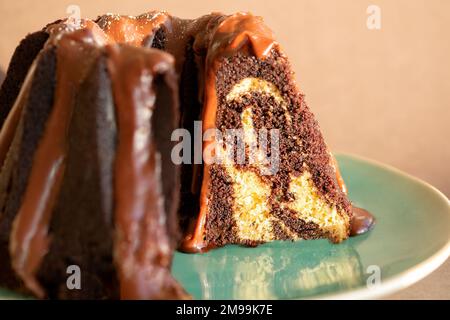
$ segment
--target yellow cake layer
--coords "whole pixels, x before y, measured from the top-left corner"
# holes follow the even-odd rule
[[[265,80],[257,78],[243,78],[239,83],[235,84],[228,94],[227,93],[226,100],[229,101],[237,100],[244,95],[252,92],[263,93],[273,96],[276,102],[283,104],[284,100],[280,92],[277,87],[273,84]]]
[[[311,178],[311,174],[306,170],[302,175],[298,177],[290,176],[291,180],[289,187],[289,191],[295,196],[295,200],[292,202],[282,204],[282,207],[287,208],[297,213],[297,217],[307,222],[312,222],[316,224],[324,231],[330,234],[338,241],[345,239],[347,236],[347,232],[349,221],[348,216],[343,212],[339,213],[336,207],[332,207],[322,199],[322,198],[318,193]]]

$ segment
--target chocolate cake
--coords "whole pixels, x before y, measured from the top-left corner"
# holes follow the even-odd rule
[[[49,25],[44,30],[47,40],[42,42],[42,32],[28,36],[16,50],[13,60],[33,61],[28,73],[10,70],[2,88],[2,110],[7,116],[0,135],[1,187],[0,243],[1,265],[0,284],[43,298],[117,298],[132,299],[183,298],[188,296],[170,274],[171,257],[179,236],[176,214],[178,199],[178,169],[170,160],[171,141],[170,134],[178,125],[178,87],[173,57],[156,49],[136,47],[134,43],[119,43],[92,21],[86,20],[76,25],[64,21]],[[82,278],[80,290],[69,290],[66,284],[67,268],[74,265],[80,268]]]
[[[107,14],[94,20],[64,20],[51,23],[42,30],[27,36],[16,49],[0,91],[0,163],[0,285],[42,298],[151,299],[189,297],[169,273],[173,251],[199,252],[227,244],[255,245],[268,241],[325,238],[337,243],[347,238],[351,230],[352,208],[336,163],[325,144],[318,125],[297,86],[289,61],[261,18],[245,13],[226,15],[215,13],[192,20],[180,19],[156,10],[136,17]],[[176,128],[200,138],[200,143],[182,144],[181,162],[173,160],[180,142],[173,138]],[[66,282],[69,266],[78,266],[82,273],[81,288],[69,289]]]

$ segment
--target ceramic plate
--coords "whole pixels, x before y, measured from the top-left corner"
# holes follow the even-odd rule
[[[349,195],[353,203],[372,212],[378,220],[375,228],[367,234],[352,238],[338,245],[332,244],[325,240],[315,240],[292,242],[275,242],[252,248],[228,246],[202,254],[191,254],[175,253],[173,273],[189,293],[196,299],[287,299],[310,298],[347,298],[351,299],[374,298],[395,292],[418,281],[433,271],[450,256],[450,207],[448,199],[432,186],[392,168],[372,161],[349,155],[338,155],[337,159],[349,190]],[[0,289],[0,298],[15,298],[12,294]]]

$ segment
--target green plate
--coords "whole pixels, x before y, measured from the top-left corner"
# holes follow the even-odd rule
[[[293,242],[273,242],[254,248],[228,246],[202,254],[190,254],[176,253],[173,268],[174,275],[196,299],[286,299],[309,298],[375,298],[404,288],[425,277],[445,261],[450,254],[450,208],[448,199],[432,186],[387,166],[350,155],[338,155],[337,159],[349,190],[349,195],[354,205],[367,209],[376,216],[377,223],[374,229],[366,234],[352,238],[338,245],[330,243],[326,240],[313,240]]]
[[[273,242],[254,248],[228,246],[202,254],[175,253],[173,273],[189,293],[196,299],[286,299],[309,298],[375,298],[403,289],[429,274],[445,261],[450,254],[450,207],[448,199],[432,186],[392,168],[372,161],[349,155],[338,155],[337,159],[349,190],[349,196],[355,205],[367,209],[375,215],[377,223],[374,229],[368,233],[348,240],[338,245],[332,244],[325,240],[315,240],[292,242]],[[17,296],[0,289],[0,298],[16,298]]]

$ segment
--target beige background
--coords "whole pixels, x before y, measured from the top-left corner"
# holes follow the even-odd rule
[[[351,152],[390,164],[433,184],[448,196],[450,195],[450,150],[448,140],[450,136],[450,1],[424,0],[320,1],[246,0],[194,1],[123,0],[95,1],[91,0],[45,1],[0,0],[0,40],[0,66],[6,66],[17,43],[27,33],[41,28],[47,23],[66,15],[66,7],[70,4],[80,5],[82,17],[94,18],[99,14],[110,12],[126,14],[137,14],[153,9],[163,9],[182,17],[191,18],[214,11],[233,12],[242,10],[263,16],[288,54],[296,71],[298,80],[308,102],[318,119],[327,141],[333,151]],[[450,261],[426,280],[390,298],[439,298],[450,299]],[[371,3],[381,7],[381,30],[369,30],[366,25],[367,14],[366,9]]]

